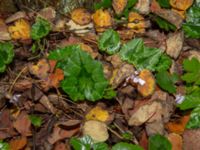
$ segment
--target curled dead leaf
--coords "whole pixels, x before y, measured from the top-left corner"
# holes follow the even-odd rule
[[[71,13],[71,19],[76,23],[80,25],[85,25],[90,23],[91,21],[91,15],[87,9],[83,8],[78,8],[74,9]]]
[[[15,21],[14,25],[8,27],[8,30],[12,38],[12,39],[17,40],[26,40],[30,39],[30,32],[31,28],[29,22],[24,19],[20,19],[16,21]]]
[[[156,84],[155,79],[153,75],[150,71],[145,69],[146,70],[142,70],[139,75],[139,78],[143,80],[145,82],[142,86],[142,84],[138,84],[137,87],[138,92],[142,95],[142,96],[147,97],[151,95],[152,95],[155,90],[155,88]]]
[[[112,3],[112,5],[116,13],[117,14],[121,14],[125,8],[127,4],[128,0],[113,0]]]
[[[103,142],[107,140],[109,136],[106,124],[102,122],[94,120],[88,120],[90,121],[86,121],[83,127],[83,135],[87,135],[91,136],[91,137],[94,141],[95,142]]]
[[[106,30],[104,29],[111,27],[112,25],[112,18],[108,10],[106,10],[100,9],[96,11],[92,16],[93,21],[95,25],[96,31],[98,32],[102,32]]]
[[[86,120],[96,120],[104,122],[108,120],[109,118],[109,114],[107,110],[105,110],[99,106],[97,106],[95,107],[88,112],[86,116]]]

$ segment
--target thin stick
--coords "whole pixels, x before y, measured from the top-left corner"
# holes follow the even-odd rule
[[[118,138],[123,139],[123,137],[115,131],[109,127],[107,125],[108,130],[118,137]]]

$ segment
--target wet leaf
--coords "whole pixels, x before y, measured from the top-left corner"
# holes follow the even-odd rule
[[[172,149],[172,145],[167,138],[161,135],[157,134],[152,136],[149,138],[149,147],[148,145],[149,150],[161,150],[159,149],[166,150],[170,150]]]
[[[76,8],[78,9],[74,9],[71,13],[71,17],[74,22],[80,25],[85,25],[90,23],[91,21],[91,14],[84,8]]]
[[[115,144],[112,148],[112,150],[143,150],[143,148],[138,145],[135,145],[123,142],[122,142]]]
[[[97,106],[92,109],[87,113],[86,118],[88,120],[96,120],[104,122],[108,120],[109,116],[109,114],[107,110],[105,110],[98,106]]]
[[[100,37],[98,41],[98,46],[100,50],[104,52],[104,51],[110,55],[117,53],[120,47],[120,38],[119,34],[115,31],[111,29],[109,29],[105,31]]]
[[[17,20],[13,26],[9,26],[8,29],[8,30],[11,35],[12,39],[17,40],[25,40],[30,39],[30,32],[31,28],[29,22],[27,22],[27,21],[23,19],[18,19],[20,20]]]
[[[31,36],[33,40],[38,40],[48,35],[51,29],[51,27],[50,23],[46,20],[40,17],[38,17],[37,16],[36,21],[32,26],[31,31]]]

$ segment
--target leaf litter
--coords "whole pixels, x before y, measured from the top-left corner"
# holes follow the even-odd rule
[[[56,149],[66,150],[70,149],[79,150],[84,149],[105,150],[109,149],[116,150],[127,149],[134,150],[159,150],[160,148],[168,150],[199,149],[199,129],[200,117],[199,112],[200,100],[199,63],[200,65],[199,44],[200,31],[199,20],[200,5],[198,0],[152,0],[106,0],[94,1],[92,5],[83,0],[63,12],[59,3],[49,3],[44,7],[26,9],[19,7],[14,11],[0,14],[0,128],[0,147],[6,150],[37,149]],[[24,3],[25,8],[31,6]],[[0,4],[0,11],[3,5]]]

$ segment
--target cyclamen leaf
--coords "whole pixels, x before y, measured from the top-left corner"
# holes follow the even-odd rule
[[[165,71],[169,69],[172,63],[172,61],[170,57],[164,54],[163,54],[160,59],[159,62],[156,67],[156,71],[158,72]]]
[[[200,105],[199,105],[191,112],[189,121],[186,126],[187,129],[192,129],[199,128],[200,126]]]
[[[111,29],[109,29],[105,31],[100,37],[98,41],[98,46],[101,51],[105,51],[107,53],[111,55],[116,53],[119,50],[120,46],[120,38],[119,34],[115,31]]]
[[[4,72],[6,68],[6,65],[12,62],[14,55],[14,49],[13,51],[14,47],[13,44],[7,42],[5,43],[0,42],[0,73]]]
[[[93,146],[93,150],[109,150],[108,145],[105,143],[94,143]]]
[[[9,149],[9,144],[5,142],[4,143],[1,139],[0,141],[0,149],[3,150],[9,150],[10,148]]]
[[[51,24],[46,20],[40,17],[38,17],[37,16],[36,21],[32,26],[31,32],[31,36],[33,40],[38,40],[48,35],[51,29]]]
[[[163,29],[167,31],[171,30],[174,31],[176,30],[176,26],[170,23],[164,19],[158,16],[156,16],[154,20],[155,20],[155,21],[161,29]]]
[[[157,134],[152,136],[149,138],[149,140],[148,149],[151,150],[162,150],[160,149],[165,150],[170,150],[172,149],[172,145],[167,138],[161,135]]]
[[[200,63],[196,58],[192,58],[191,60],[188,59],[184,60],[183,65],[183,67],[186,72],[181,78],[183,80],[187,83],[193,83],[199,85],[200,83]]]
[[[169,1],[170,0],[157,0],[157,1],[161,7],[166,8],[170,8],[171,7]]]
[[[29,119],[30,119],[32,124],[36,127],[40,127],[42,123],[42,118],[38,116],[34,115],[29,115]]]
[[[135,65],[136,68],[140,70],[143,69],[148,69],[152,71],[155,71],[156,65],[157,65],[162,54],[161,50],[156,48],[151,48],[145,47],[142,39],[138,39],[136,38],[123,45],[120,51],[120,55],[122,60],[127,61],[132,64]]]
[[[163,72],[158,72],[156,75],[156,80],[159,86],[164,90],[168,91],[170,93],[175,93],[176,91],[176,86],[173,84],[175,83],[177,79],[176,80],[176,75],[171,75],[166,71],[161,71]]]
[[[143,148],[138,145],[135,145],[123,142],[122,142],[115,144],[112,148],[112,150],[143,150]]]
[[[94,9],[96,10],[102,8],[108,8],[112,6],[112,0],[101,0],[101,2],[97,3],[94,4]]]
[[[64,91],[69,95],[71,99],[75,101],[88,99],[86,100],[95,101],[101,99],[108,84],[108,83],[104,76],[102,64],[99,61],[93,60],[91,56],[87,53],[82,50],[81,49],[79,45],[72,45],[74,46],[69,46],[62,49],[59,49],[50,53],[49,58],[50,59],[58,60],[58,66],[56,66],[60,68],[64,71],[65,79],[61,82],[61,86]]]

